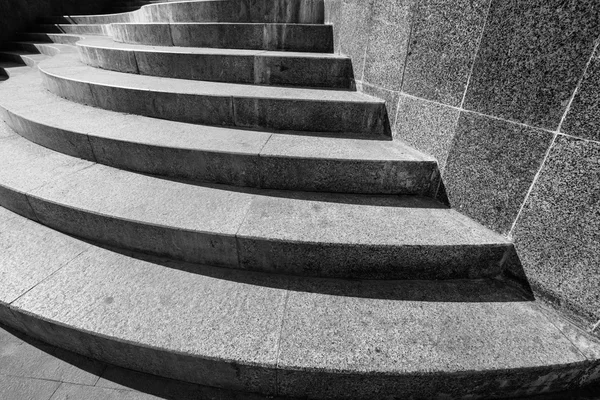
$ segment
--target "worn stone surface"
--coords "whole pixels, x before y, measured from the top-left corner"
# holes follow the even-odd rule
[[[597,250],[600,243],[600,221],[598,217],[600,202],[598,194],[600,190],[600,144],[559,135],[556,140],[517,222],[513,234],[517,250],[528,278],[546,292],[557,298],[563,307],[584,315],[594,322],[600,319],[600,269],[600,257]]]
[[[476,54],[491,0],[461,0],[449,2],[441,2],[437,0],[420,1],[412,17],[412,28],[403,81],[403,91],[412,95],[454,106],[460,106]]]
[[[78,367],[69,363],[69,354],[59,349],[37,342],[34,346],[24,343],[20,335],[0,329],[0,376],[7,375],[24,378],[31,378],[74,383],[84,385],[94,385],[105,367],[100,363],[89,359],[81,360]]]
[[[60,386],[52,396],[50,400],[68,400],[75,399],[98,400],[159,400],[163,398],[156,396],[141,392],[126,391],[95,387],[88,387],[63,383]]]
[[[447,158],[451,148],[457,121],[460,113],[458,109],[448,107],[438,103],[430,102],[406,95],[400,95],[395,128],[396,138],[419,150],[436,158],[441,172],[445,167]]]
[[[47,235],[47,229],[27,219],[21,218],[3,208],[0,208],[0,252],[2,256],[2,263],[0,263],[0,302],[10,303],[26,292],[47,277],[70,262],[87,249],[87,245],[78,242],[74,243],[69,238],[55,235]],[[28,240],[23,241],[23,232],[27,232]],[[0,372],[4,363],[0,361]]]
[[[404,70],[404,66],[410,33],[410,17],[415,1],[411,0],[392,1],[384,0],[371,0],[372,6],[369,22],[369,38],[365,61],[364,75],[361,80],[391,90],[400,90],[402,86],[402,78]],[[343,35],[342,40],[346,39]]]
[[[237,262],[235,235],[252,200],[252,195],[237,192],[183,184],[118,170],[101,165],[97,165],[72,176],[69,180],[48,184],[32,193],[30,201],[40,221],[45,224],[73,234],[117,246],[166,255],[184,260],[215,265],[236,266]]]
[[[466,96],[465,108],[498,117],[552,130],[556,130],[592,52],[594,42],[600,33],[600,10],[594,0],[575,1],[551,0],[536,0],[532,1],[517,0],[508,2],[492,1],[486,26]]]
[[[598,87],[600,87],[600,50],[597,49],[591,60],[583,80],[577,91],[567,115],[561,128],[561,132],[587,139],[600,141],[600,98],[598,92]]]
[[[165,46],[182,45],[173,42],[171,35],[171,29],[169,24],[111,24],[112,36],[115,41],[127,43],[135,43],[159,46]]]
[[[399,93],[395,91],[389,90],[363,82],[361,90],[364,93],[384,100],[386,108],[388,120],[389,125],[392,130],[395,126],[396,121]]]
[[[274,388],[276,347],[284,307],[285,291],[279,288],[278,278],[245,274],[239,277],[239,272],[155,261],[151,262],[138,260],[98,248],[86,253],[13,303],[14,308],[72,327],[72,340],[58,332],[47,338],[54,343],[114,364],[164,376],[215,386],[224,386],[233,389],[271,393]]]
[[[260,153],[261,188],[352,193],[377,193],[382,194],[405,193],[428,194],[432,182],[432,176],[436,167],[432,160],[408,147],[396,142],[382,141],[366,141],[358,139],[324,138],[305,136],[274,134]]]
[[[568,387],[569,380],[579,375],[582,369],[555,375],[549,374],[556,363],[577,363],[586,360],[581,354],[544,315],[535,308],[534,303],[516,298],[504,289],[494,288],[483,282],[450,283],[398,282],[393,284],[357,282],[339,287],[340,283],[331,281],[314,281],[305,279],[291,282],[280,346],[279,366],[283,369],[277,381],[281,394],[338,398],[340,392],[357,399],[390,397],[399,393],[417,399],[462,396],[465,384],[477,387],[468,394],[490,396],[497,393],[530,393],[536,390],[536,379],[545,376],[544,383],[548,387]],[[437,376],[434,381],[393,376],[398,373],[419,373],[423,367],[432,375],[444,371],[446,375]],[[481,371],[466,377],[451,374],[460,370]],[[468,297],[484,292],[486,297],[477,303]],[[334,373],[343,370],[345,374]]]
[[[354,77],[358,80],[362,80],[365,62],[365,57],[369,39],[369,33],[372,5],[373,0],[362,1],[346,0],[342,0],[341,5],[339,25],[339,50],[336,48],[340,53],[351,57],[354,70]]]
[[[14,400],[12,399],[43,400],[48,400],[56,390],[61,383],[57,382],[44,380],[35,380],[3,375],[0,375],[0,398]]]
[[[548,132],[468,112],[461,112],[451,150],[442,176],[452,207],[478,221],[486,226],[499,232],[508,233],[516,217],[535,176],[539,169],[553,136]]]
[[[485,276],[499,272],[498,262],[508,245],[506,240],[435,201],[425,198],[405,196],[397,198],[391,197],[324,195],[315,196],[308,193],[298,193],[286,199],[264,196],[256,197],[238,232],[238,247],[241,267],[301,275],[386,279],[443,279],[465,277]]]

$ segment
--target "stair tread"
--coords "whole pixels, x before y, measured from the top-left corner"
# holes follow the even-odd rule
[[[124,171],[57,153],[34,144],[20,137],[3,139],[0,150],[2,167],[0,185],[39,199],[83,211],[154,226],[165,226],[187,231],[215,233],[223,236],[259,238],[299,242],[391,246],[442,246],[481,245],[504,246],[509,244],[508,240],[453,210],[431,199],[411,196],[378,196],[270,191],[266,190],[237,190],[219,185],[197,186]]]
[[[100,48],[128,51],[133,51],[163,53],[205,55],[242,56],[254,56],[258,55],[268,57],[281,57],[315,59],[346,60],[350,58],[344,55],[333,53],[317,53],[269,50],[232,49],[220,48],[183,47],[175,46],[161,46],[115,42],[109,37],[98,36],[96,37],[87,37],[76,45],[83,47]]]
[[[75,80],[95,85],[129,88],[129,89],[184,94],[211,95],[223,97],[227,96],[245,98],[273,98],[289,100],[300,100],[334,102],[384,104],[386,101],[355,91],[279,87],[204,81],[198,81],[158,77],[125,73],[100,69],[88,66],[80,62],[75,54],[61,54],[40,65],[40,70],[47,74],[68,80]]]
[[[204,267],[195,268],[193,273],[187,265],[149,257],[139,258],[90,245],[50,229],[0,208],[0,246],[5,257],[0,267],[0,313],[10,306],[9,322],[50,341],[123,366],[205,384],[283,394],[319,394],[324,397],[345,386],[347,393],[358,397],[369,392],[381,396],[413,390],[425,398],[430,387],[405,387],[400,378],[437,377],[441,384],[477,386],[480,379],[492,379],[489,385],[516,380],[522,385],[550,373],[566,371],[572,379],[578,378],[600,358],[600,345],[582,335],[575,341],[543,306],[497,280],[383,282],[299,278]],[[138,349],[134,358],[124,355],[131,348]],[[61,327],[44,331],[43,323]],[[33,318],[38,323],[20,324]],[[65,328],[71,333],[60,336]],[[493,383],[493,377],[505,382]],[[151,356],[162,351],[163,357]]]
[[[334,160],[435,162],[435,159],[416,150],[398,140],[392,141],[322,137],[268,132],[191,124],[117,112],[91,107],[63,99],[50,93],[42,87],[41,77],[35,71],[15,78],[0,86],[0,106],[27,119],[61,129],[77,132],[81,134],[157,146],[243,154],[261,154],[284,157],[329,159]],[[43,104],[45,107],[30,107],[35,104]]]

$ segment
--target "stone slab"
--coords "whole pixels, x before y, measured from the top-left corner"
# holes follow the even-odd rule
[[[559,135],[554,143],[520,215],[516,223],[513,235],[521,262],[527,276],[540,290],[558,301],[564,309],[586,317],[591,325],[600,319],[600,300],[597,295],[600,284],[598,245],[600,243],[598,211],[600,207],[598,196],[600,172],[600,145],[597,143]]]
[[[19,299],[13,306],[17,311],[30,313],[40,318],[69,327],[70,335],[60,327],[48,339],[52,344],[92,356],[106,362],[177,379],[215,386],[226,386],[232,389],[273,393],[277,344],[286,291],[277,288],[281,285],[269,277],[246,275],[241,277],[233,271],[193,266],[189,267],[157,261],[142,261],[98,248],[88,252]]]
[[[445,106],[441,104],[427,101],[407,95],[400,95],[395,128],[396,138],[419,150],[436,158],[441,172],[445,168],[447,158],[452,146],[456,126],[460,113],[458,109]]]
[[[473,396],[490,398],[501,393],[505,395],[532,394],[539,391],[565,388],[585,369],[585,359],[573,344],[535,307],[535,303],[528,301],[484,281],[457,282],[416,282],[378,283],[356,282],[343,288],[333,281],[303,279],[291,284],[280,346],[278,387],[282,396],[299,394],[324,398],[386,398],[400,395],[418,399]],[[485,293],[486,300],[476,301],[477,293]],[[558,364],[569,365],[571,370],[556,368]],[[466,376],[457,372],[466,370],[475,371]],[[416,374],[426,374],[421,379]]]
[[[76,366],[63,359],[65,355],[61,350],[33,340],[15,332],[9,332],[2,329],[0,333],[0,376],[7,375],[15,377],[41,379],[51,381],[66,382],[90,386],[95,384],[104,369],[104,365],[90,359],[85,359]]]
[[[598,94],[596,89],[600,84],[600,52],[597,48],[591,59],[588,67],[571,105],[561,128],[562,132],[585,139],[600,141],[600,123]]]
[[[368,83],[391,90],[398,91],[402,89],[402,79],[411,27],[410,18],[415,0],[399,0],[391,2],[387,0],[371,0],[371,15],[369,19],[369,42],[366,50],[364,74],[361,80]],[[344,36],[340,39],[344,41]]]
[[[20,399],[43,400],[48,400],[56,390],[61,383],[44,380],[34,380],[16,377],[0,375],[0,397],[4,399]]]
[[[469,112],[461,112],[450,152],[443,175],[443,179],[452,207],[478,221],[491,229],[504,233],[509,232],[535,176],[538,171],[554,135],[549,132]]]
[[[461,105],[473,63],[475,59],[490,3],[490,0],[461,0],[450,2],[441,2],[434,0],[420,1],[414,12],[402,89],[406,93],[422,98],[457,107]]]
[[[432,200],[407,196],[400,197],[348,196],[341,195],[315,196],[308,193],[298,193],[286,198],[271,196],[257,196],[238,232],[240,267],[292,274],[378,279],[385,276],[389,279],[440,279],[482,276],[499,272],[499,262],[508,246],[507,241],[457,213]]]
[[[153,24],[135,24],[131,23],[125,24],[117,24],[119,23],[111,25],[113,39],[118,42],[131,43],[135,43],[162,46],[171,46],[175,45],[180,46],[181,44],[173,42],[171,35],[171,29],[169,24],[161,24],[157,23]]]
[[[467,92],[464,108],[486,114],[554,131],[558,126],[593,50],[595,41],[600,33],[600,12],[594,0],[584,0],[575,4],[559,0],[515,2],[492,1],[485,29]]]
[[[339,48],[336,49],[342,54],[347,55],[351,57],[354,70],[354,76],[356,80],[362,81],[365,62],[366,51],[369,41],[369,30],[371,14],[371,5],[372,1],[365,1],[343,0],[340,6],[339,33]]]

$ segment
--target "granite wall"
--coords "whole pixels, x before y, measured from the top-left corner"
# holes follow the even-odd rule
[[[538,296],[550,301],[591,330],[600,335],[600,51],[600,3],[596,0],[326,0],[326,21],[334,25],[336,52],[352,56],[358,89],[386,99],[395,136],[419,149],[437,157],[444,179],[438,195],[446,196],[452,206],[494,230],[514,239],[518,253],[513,262],[512,273],[523,278],[522,271]]]
[[[53,15],[73,15],[97,13],[103,10],[108,3],[113,0],[0,0],[0,44],[11,39],[15,32],[22,31],[32,24],[39,17]]]

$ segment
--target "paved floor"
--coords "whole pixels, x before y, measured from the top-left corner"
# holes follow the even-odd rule
[[[249,396],[245,394],[200,386],[140,373],[101,363],[33,340],[11,329],[0,326],[0,400],[143,400],[158,399],[181,400],[212,400],[265,399],[261,396]],[[563,394],[551,396],[535,397],[530,400],[600,400],[600,387],[579,393]]]

